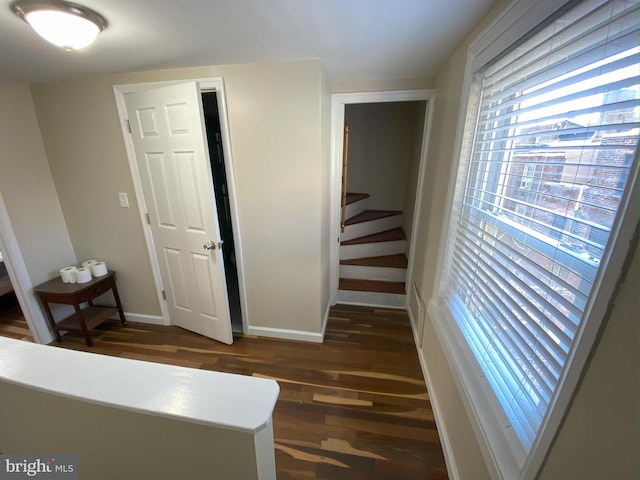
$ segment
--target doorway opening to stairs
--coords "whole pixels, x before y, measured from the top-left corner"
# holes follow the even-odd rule
[[[344,126],[348,126],[348,132],[342,135],[341,166],[343,170],[340,183],[341,195],[336,277],[336,302],[401,308],[406,307],[410,280],[413,241],[417,220],[417,206],[420,200],[425,159],[430,92],[393,92],[386,98],[383,92],[380,97],[363,101],[345,102],[342,109]]]

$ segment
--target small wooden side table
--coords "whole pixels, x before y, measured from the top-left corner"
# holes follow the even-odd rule
[[[60,277],[45,282],[35,287],[34,291],[38,296],[44,308],[48,320],[56,335],[57,341],[62,342],[60,331],[81,331],[88,347],[94,345],[89,332],[118,312],[122,324],[126,322],[123,310],[115,281],[116,273],[110,270],[106,275],[92,279],[88,282],[79,284],[64,283]],[[56,324],[49,306],[50,303],[74,305],[75,313]],[[117,307],[113,307],[94,305],[93,299],[110,290],[112,291]],[[80,303],[88,302],[88,307],[81,309]]]

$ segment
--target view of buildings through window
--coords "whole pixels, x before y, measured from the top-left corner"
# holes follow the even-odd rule
[[[598,261],[602,254],[605,240],[610,229],[626,182],[638,139],[638,128],[618,129],[621,124],[631,125],[640,123],[638,107],[629,106],[619,110],[606,112],[603,124],[616,125],[615,129],[594,132],[588,125],[581,125],[570,119],[555,122],[551,125],[543,125],[541,129],[544,133],[537,135],[537,127],[524,128],[517,134],[520,138],[514,142],[516,150],[507,161],[508,177],[505,187],[504,201],[500,206],[511,218],[541,233],[559,240],[569,249],[577,253],[583,253],[593,261]],[[638,90],[626,89],[615,92],[616,101],[637,100]],[[607,95],[608,100],[615,95]]]
[[[610,109],[596,114],[600,117],[594,124],[581,124],[573,118],[552,121],[544,124],[519,128],[514,133],[513,148],[505,154],[501,174],[504,178],[497,182],[496,202],[491,208],[497,215],[504,215],[511,225],[567,253],[563,278],[568,285],[555,284],[556,290],[570,303],[578,302],[583,306],[586,299],[582,294],[588,294],[612,227],[638,142],[640,119],[638,88],[627,88],[601,95],[603,105],[619,104],[620,108]],[[510,247],[520,251],[538,266],[529,270],[532,275],[540,275],[540,266],[551,272],[551,263],[558,257],[545,257],[546,249],[519,247],[515,239]],[[576,261],[586,265],[581,267]]]

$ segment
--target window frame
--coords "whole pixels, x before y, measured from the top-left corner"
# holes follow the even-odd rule
[[[527,455],[522,448],[499,404],[493,400],[494,395],[488,382],[482,380],[484,375],[447,307],[439,298],[440,287],[448,279],[443,270],[450,231],[449,221],[443,222],[433,294],[428,307],[435,329],[452,372],[491,477],[509,479],[533,479],[538,475],[574,396],[589,358],[597,345],[598,334],[605,325],[611,306],[611,300],[614,296],[635,249],[640,212],[638,197],[638,147],[626,190],[619,207],[619,220],[615,222],[610,235],[610,247],[602,260],[604,265],[594,281],[593,292],[585,309],[586,317],[576,337],[577,346],[566,359],[568,367],[558,383],[558,393],[552,397],[547,415],[540,428],[540,433]],[[471,44],[468,50],[449,183],[444,219],[451,219],[460,158],[465,152],[465,128],[469,122],[468,114],[470,101],[475,97],[472,91],[474,73],[554,13],[574,1],[566,1],[559,5],[556,0],[515,0]]]

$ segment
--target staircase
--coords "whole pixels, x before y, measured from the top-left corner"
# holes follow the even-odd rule
[[[345,229],[340,238],[340,258],[338,296],[338,302],[395,307],[405,307],[405,285],[407,265],[406,248],[406,235],[402,228],[402,211],[368,210],[369,194],[347,193]]]

